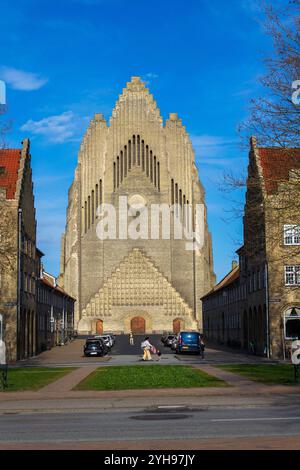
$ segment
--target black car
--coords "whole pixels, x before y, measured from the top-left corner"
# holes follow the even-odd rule
[[[167,342],[168,336],[172,333],[166,332],[164,332],[161,338],[161,342],[165,345],[166,345],[166,340]]]
[[[101,339],[87,339],[84,348],[84,355],[87,356],[101,356],[101,357],[106,355],[108,351],[107,347]]]

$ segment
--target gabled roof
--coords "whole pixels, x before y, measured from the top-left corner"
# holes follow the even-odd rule
[[[267,194],[272,194],[276,192],[278,188],[278,184],[283,181],[289,181],[289,172],[294,169],[300,169],[300,148],[257,148],[261,166]]]
[[[0,149],[0,187],[6,189],[6,199],[14,199],[15,197],[17,183],[18,177],[18,172],[20,165],[21,153],[21,149]]]
[[[237,265],[217,284],[213,287],[213,289],[204,296],[203,295],[202,299],[206,298],[212,294],[230,285],[236,280],[239,278],[240,272],[239,266]]]

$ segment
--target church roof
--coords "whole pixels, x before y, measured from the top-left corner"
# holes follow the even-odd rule
[[[0,149],[0,188],[6,189],[6,199],[14,199],[15,195],[18,177],[18,172],[20,164],[21,154],[21,149]]]
[[[264,181],[267,194],[272,194],[277,191],[280,182],[289,180],[289,172],[294,169],[300,169],[300,148],[259,148],[257,149],[263,174]]]

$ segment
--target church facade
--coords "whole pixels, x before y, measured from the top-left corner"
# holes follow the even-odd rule
[[[206,219],[205,193],[198,175],[191,140],[177,114],[171,113],[164,125],[158,107],[148,89],[139,77],[132,77],[117,102],[108,125],[102,114],[96,114],[92,120],[81,144],[73,183],[70,188],[66,228],[62,238],[60,285],[73,297],[77,299],[75,306],[75,328],[81,333],[121,332],[148,333],[202,328],[202,308],[200,298],[208,292],[214,284],[212,245]],[[187,243],[186,239],[177,236],[174,219],[181,221],[183,229],[188,226],[193,234],[197,221],[202,243]],[[163,218],[170,222],[170,233],[162,233]],[[196,217],[196,207],[202,208],[202,218]],[[157,218],[151,212],[153,207],[160,207]],[[106,226],[107,232],[103,236],[104,224],[104,219],[108,222]],[[112,215],[105,206],[116,209]],[[108,226],[114,223],[116,228]]]

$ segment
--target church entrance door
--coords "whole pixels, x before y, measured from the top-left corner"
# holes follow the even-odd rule
[[[103,321],[101,320],[97,320],[96,325],[96,333],[97,335],[101,335],[103,332]]]
[[[131,332],[134,334],[144,334],[146,329],[145,326],[145,319],[142,317],[138,316],[131,319]]]
[[[175,319],[173,322],[173,332],[174,334],[178,334],[180,332],[181,328],[181,323],[180,319]]]

